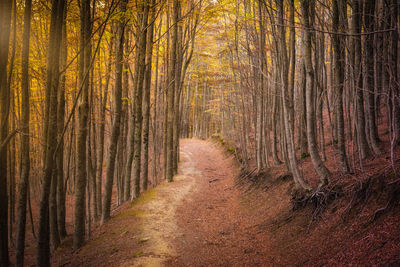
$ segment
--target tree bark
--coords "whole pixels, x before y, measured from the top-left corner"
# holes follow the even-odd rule
[[[375,92],[374,69],[374,41],[374,35],[370,34],[366,34],[364,37],[364,72],[366,76],[365,78],[364,91],[364,98],[366,101],[366,107],[365,107],[367,123],[368,127],[365,128],[367,137],[369,139],[372,150],[378,156],[381,152],[378,143],[379,139],[378,134],[375,115]],[[364,32],[373,32],[375,27],[374,26],[375,4],[375,0],[369,0],[365,1],[364,12]]]
[[[166,136],[167,140],[166,142],[167,148],[167,158],[163,160],[167,160],[166,173],[166,178],[168,182],[173,182],[174,168],[173,160],[174,158],[174,144],[173,140],[174,124],[174,112],[175,94],[176,72],[178,32],[178,25],[177,25],[179,17],[179,0],[170,0],[173,4],[172,20],[171,39],[169,64],[169,69],[167,89],[167,132]]]
[[[22,45],[21,68],[21,107],[22,111],[21,118],[21,127],[23,134],[21,137],[21,144],[20,148],[21,152],[21,176],[18,191],[19,192],[17,206],[18,204],[17,210],[16,241],[16,266],[24,266],[24,260],[25,237],[26,221],[27,195],[29,183],[30,167],[30,162],[29,127],[30,112],[29,95],[29,49],[31,14],[32,0],[25,0],[24,25]]]
[[[337,112],[337,129],[338,145],[339,159],[343,173],[349,172],[349,166],[347,157],[346,153],[344,124],[343,103],[344,74],[345,58],[345,37],[334,34],[332,37],[334,57],[334,84],[336,88],[337,94],[336,108]],[[341,1],[337,0],[333,0],[333,5],[332,28],[333,32],[344,32],[344,24],[347,19],[346,5]]]
[[[12,0],[6,0],[4,1],[0,1],[0,100],[0,138],[1,144],[7,138],[8,132],[8,116],[9,112],[8,110],[9,92],[7,84],[7,65],[8,61],[9,39],[11,19]],[[8,230],[7,226],[8,220],[8,214],[7,209],[8,205],[7,186],[7,154],[8,148],[6,146],[0,149],[0,265],[7,266],[9,265],[8,243]]]
[[[281,58],[281,82],[282,86],[283,108],[284,127],[286,140],[287,148],[286,147],[288,158],[290,171],[292,172],[296,187],[304,189],[309,189],[309,186],[305,182],[301,176],[298,167],[295,153],[294,140],[292,129],[292,114],[293,114],[292,110],[291,97],[289,91],[289,62],[287,54],[286,45],[286,38],[285,40],[286,32],[284,26],[279,26],[279,43],[280,45],[279,50]],[[283,0],[277,0],[278,18],[278,24],[283,25],[284,23],[284,4]]]
[[[355,84],[356,96],[356,109],[357,117],[356,122],[357,140],[359,152],[362,159],[364,159],[370,155],[370,151],[367,139],[365,127],[364,101],[363,98],[363,83],[362,64],[361,35],[354,35],[353,38],[354,60],[353,64]],[[352,27],[355,34],[360,34],[361,32],[361,15],[362,9],[360,4],[362,0],[354,0],[352,5],[353,9]]]
[[[48,113],[47,118],[48,120],[44,135],[45,137],[44,155],[43,182],[40,202],[39,221],[38,249],[37,254],[37,264],[39,267],[46,266],[50,266],[50,251],[49,212],[49,202],[50,188],[52,180],[55,163],[54,160],[54,155],[57,142],[56,138],[57,122],[57,101],[59,81],[59,70],[60,48],[62,33],[62,29],[64,14],[65,0],[53,0],[51,14],[50,37],[47,66],[46,97],[46,110]]]
[[[60,140],[62,138],[64,127],[65,105],[66,74],[62,72],[60,79],[60,87],[58,99],[58,104],[57,117],[58,123],[57,128],[58,134],[58,138],[60,144],[56,156],[57,166],[56,170],[58,183],[57,184],[57,217],[58,229],[60,238],[65,238],[67,234],[65,224],[66,210],[65,206],[66,202],[66,192],[64,186],[64,139]],[[64,12],[64,18],[62,30],[61,59],[61,68],[64,69],[67,64],[67,43],[66,20],[66,9]]]
[[[123,55],[124,37],[125,23],[123,18],[118,24],[118,31],[116,55],[116,67],[114,95],[114,112],[115,114],[110,141],[108,160],[107,161],[108,163],[106,171],[105,191],[104,196],[103,202],[102,219],[102,223],[106,222],[110,217],[111,203],[113,183],[114,174],[115,166],[115,162],[117,151],[118,140],[120,133],[121,116],[122,108],[122,77]],[[123,0],[120,4],[120,11],[124,13],[126,10],[126,0]]]
[[[81,50],[79,66],[79,83],[82,87],[82,91],[79,99],[78,108],[78,125],[77,148],[77,174],[75,188],[74,227],[74,234],[73,243],[74,249],[77,249],[83,245],[85,238],[85,207],[87,176],[87,145],[88,127],[89,105],[88,99],[89,91],[89,80],[87,72],[89,72],[91,54],[90,53],[91,17],[90,0],[82,0],[80,10],[81,27],[80,28],[80,46]]]
[[[140,9],[141,10],[140,19],[140,24],[138,32],[138,38],[137,61],[136,70],[138,77],[135,93],[135,126],[134,145],[135,149],[134,151],[133,174],[134,188],[133,197],[135,198],[139,197],[140,193],[140,185],[141,163],[141,157],[142,149],[141,151],[142,135],[142,126],[143,116],[142,112],[143,94],[143,88],[144,82],[146,53],[147,31],[149,4],[147,1],[144,1]]]
[[[305,61],[306,73],[306,97],[307,109],[306,113],[307,121],[307,135],[308,147],[312,162],[321,182],[321,186],[329,183],[330,172],[326,167],[321,158],[319,154],[316,140],[315,129],[316,118],[315,113],[315,107],[313,99],[315,87],[315,80],[313,67],[312,63],[311,48],[311,34],[309,10],[310,6],[310,0],[301,0],[301,7],[302,21],[304,26],[303,41],[303,56]]]
[[[155,14],[153,10],[150,19],[150,24],[147,31],[147,39],[146,43],[147,47],[146,52],[146,65],[144,81],[143,112],[143,120],[144,118],[143,127],[143,165],[142,184],[142,188],[144,191],[147,190],[148,185],[149,155],[149,137],[150,115],[150,97],[151,83],[152,65],[153,45],[154,23]],[[155,160],[155,156],[153,153],[153,160]],[[155,142],[154,138],[152,142]]]

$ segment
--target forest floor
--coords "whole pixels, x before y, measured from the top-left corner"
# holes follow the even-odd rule
[[[293,188],[291,179],[268,177],[261,187],[238,182],[239,169],[232,155],[225,153],[219,144],[212,142],[193,139],[181,141],[181,160],[178,173],[173,183],[164,183],[146,192],[135,202],[125,206],[121,212],[104,225],[94,230],[89,242],[77,251],[72,251],[68,240],[53,255],[52,260],[53,266],[324,266],[352,265],[359,266],[388,264],[392,266],[400,266],[400,217],[397,210],[389,212],[374,221],[352,216],[345,222],[341,219],[342,209],[349,200],[336,201],[336,205],[331,205],[320,219],[316,221],[311,220],[312,208],[307,207],[294,212],[290,201]]]

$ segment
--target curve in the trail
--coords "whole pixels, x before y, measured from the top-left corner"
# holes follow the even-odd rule
[[[62,250],[55,253],[52,259],[53,266],[189,266],[196,266],[216,260],[212,257],[206,259],[208,244],[204,245],[205,240],[211,239],[208,232],[197,228],[201,224],[207,226],[214,227],[213,221],[224,220],[229,226],[233,226],[231,215],[235,213],[226,199],[234,198],[233,191],[225,191],[232,187],[232,159],[227,158],[216,144],[206,141],[195,139],[181,140],[179,171],[172,183],[164,182],[154,188],[143,193],[141,197],[131,204],[124,204],[123,211],[116,215],[92,234],[91,241],[79,250],[71,253]],[[212,212],[208,209],[211,204],[217,208]],[[220,256],[224,257],[225,251],[216,251]],[[233,243],[237,242],[236,238],[228,243]],[[204,255],[199,259],[195,259],[199,255]]]

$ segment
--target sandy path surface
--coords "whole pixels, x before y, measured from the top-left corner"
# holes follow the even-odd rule
[[[181,163],[179,167],[179,173],[174,178],[174,182],[167,184],[164,183],[155,189],[156,197],[140,207],[145,213],[141,224],[141,228],[149,240],[146,251],[143,255],[132,260],[128,265],[139,266],[159,266],[168,265],[166,262],[172,263],[178,254],[171,241],[178,238],[184,238],[183,233],[179,230],[176,214],[176,210],[186,196],[196,190],[195,183],[201,176],[202,172],[196,168],[196,155],[187,148],[191,145],[184,141],[181,150]]]

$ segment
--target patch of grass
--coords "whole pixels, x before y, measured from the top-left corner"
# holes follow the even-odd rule
[[[143,204],[147,203],[155,198],[156,193],[155,189],[151,189],[144,192],[136,199],[132,202],[131,207],[135,207],[134,206]]]
[[[154,189],[151,189],[147,191],[142,193],[139,198],[135,199],[130,205],[128,209],[122,212],[115,217],[118,218],[125,218],[131,216],[135,216],[139,218],[141,217],[145,217],[146,216],[146,212],[138,209],[138,206],[149,202],[155,198],[156,192]]]
[[[115,217],[118,218],[125,218],[130,216],[134,216],[139,218],[144,217],[146,216],[146,212],[136,209],[133,207],[131,207],[131,208],[125,211],[120,213],[120,214]]]

